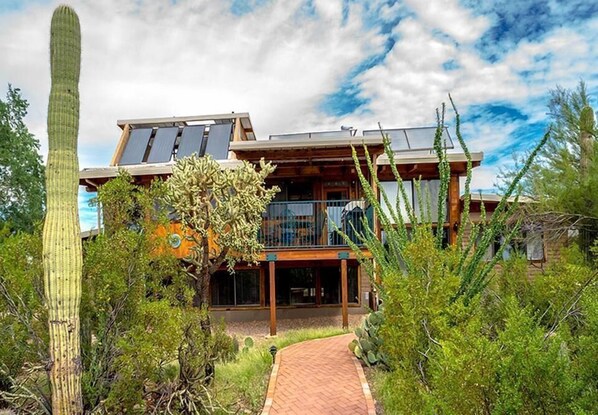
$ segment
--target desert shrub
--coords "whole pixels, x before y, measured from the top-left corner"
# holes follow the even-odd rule
[[[502,262],[502,250],[518,232],[518,222],[512,218],[518,203],[507,202],[507,196],[516,195],[517,184],[547,138],[547,134],[508,188],[505,196],[483,226],[468,223],[469,185],[471,178],[471,161],[469,165],[465,187],[464,209],[455,246],[445,247],[425,211],[418,219],[404,194],[400,197],[407,205],[402,213],[399,201],[389,200],[378,182],[375,166],[368,162],[369,175],[379,185],[381,202],[355,159],[361,184],[387,235],[383,244],[372,231],[359,236],[374,257],[375,265],[353,244],[354,251],[378,288],[384,305],[384,321],[380,330],[382,352],[388,356],[391,372],[378,382],[377,396],[384,402],[386,412],[396,414],[428,413],[433,414],[530,414],[591,413],[598,403],[596,399],[596,269],[568,257],[534,280],[527,276],[527,260],[516,257]],[[444,114],[440,112],[435,148],[439,161],[440,190],[438,197],[438,222],[442,223],[451,170],[440,142]],[[484,259],[485,250],[506,230],[507,234],[496,254],[489,262]],[[457,113],[457,137],[468,158],[469,154],[459,132],[459,118]],[[386,138],[386,154],[393,170],[393,154]],[[399,195],[404,193],[398,171],[394,169]],[[463,243],[463,231],[471,229],[470,242]],[[407,215],[411,225],[407,228],[403,215]],[[420,207],[424,197],[419,195]]]

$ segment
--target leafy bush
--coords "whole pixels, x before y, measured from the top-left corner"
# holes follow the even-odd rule
[[[384,245],[372,231],[359,236],[375,260],[375,265],[353,244],[354,252],[377,285],[384,305],[384,319],[379,331],[381,352],[387,355],[391,372],[377,380],[377,396],[383,401],[386,412],[396,414],[428,413],[433,414],[531,414],[592,413],[598,404],[597,383],[598,302],[597,271],[570,256],[535,279],[528,279],[527,262],[523,257],[501,262],[502,251],[519,226],[510,219],[517,203],[507,203],[506,198],[515,193],[518,183],[538,151],[538,146],[509,188],[506,195],[483,226],[468,223],[470,162],[465,187],[464,209],[455,245],[443,248],[440,234],[430,222],[429,210],[417,218],[405,195],[401,196],[407,204],[405,213],[398,210],[400,203],[388,199],[379,183],[381,202],[364,174],[360,174],[360,182],[381,223],[386,235]],[[439,159],[440,191],[438,197],[438,221],[442,223],[450,175],[450,167],[440,143],[444,114],[439,112],[439,125],[434,145]],[[486,248],[507,228],[511,229],[494,258],[487,262],[483,259]],[[459,132],[459,117],[457,113],[457,137],[468,158],[469,154]],[[392,150],[385,139],[391,170],[394,165]],[[404,192],[398,171],[394,169],[400,196]],[[472,231],[468,243],[462,243],[464,228]],[[373,164],[369,163],[369,175],[378,182]],[[409,217],[410,227],[405,226],[404,213]],[[358,159],[354,156],[359,174]],[[419,195],[420,207],[424,198]]]

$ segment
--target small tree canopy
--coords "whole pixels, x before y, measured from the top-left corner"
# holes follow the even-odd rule
[[[27,113],[28,102],[22,98],[19,88],[13,88],[9,83],[5,101],[0,100],[0,228],[7,228],[9,232],[21,230],[32,232],[35,223],[42,220],[45,195],[44,190],[44,168],[39,152],[39,141],[28,130],[23,120]]]
[[[179,161],[173,168],[173,174],[167,182],[167,201],[179,216],[182,224],[189,232],[189,237],[196,242],[190,262],[201,269],[205,269],[211,274],[225,261],[231,270],[237,261],[256,262],[259,254],[263,249],[257,238],[261,224],[262,214],[279,189],[275,187],[266,189],[265,178],[274,171],[275,167],[261,160],[259,170],[255,169],[249,162],[245,161],[236,169],[222,168],[211,156],[199,157],[193,156]],[[209,243],[212,237],[217,246]]]

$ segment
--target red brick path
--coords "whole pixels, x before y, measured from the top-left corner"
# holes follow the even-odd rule
[[[360,368],[358,369],[354,359],[347,346],[354,337],[353,333],[329,338],[309,341],[292,345],[280,351],[277,357],[279,364],[274,367],[263,414],[273,415],[314,414],[364,414],[373,413],[373,402],[366,382],[365,391],[361,383],[366,381]],[[369,402],[365,395],[369,395]]]

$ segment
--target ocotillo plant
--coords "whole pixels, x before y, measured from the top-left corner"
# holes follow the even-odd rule
[[[50,56],[51,62],[51,88],[48,110],[48,129],[49,151],[46,174],[47,210],[43,233],[44,283],[46,301],[48,309],[50,361],[48,366],[52,390],[52,414],[82,414],[80,334],[79,311],[81,295],[82,255],[77,199],[78,181],[77,141],[79,120],[79,98],[78,87],[80,67],[80,25],[76,13],[68,6],[59,6],[54,12],[51,24]]]

